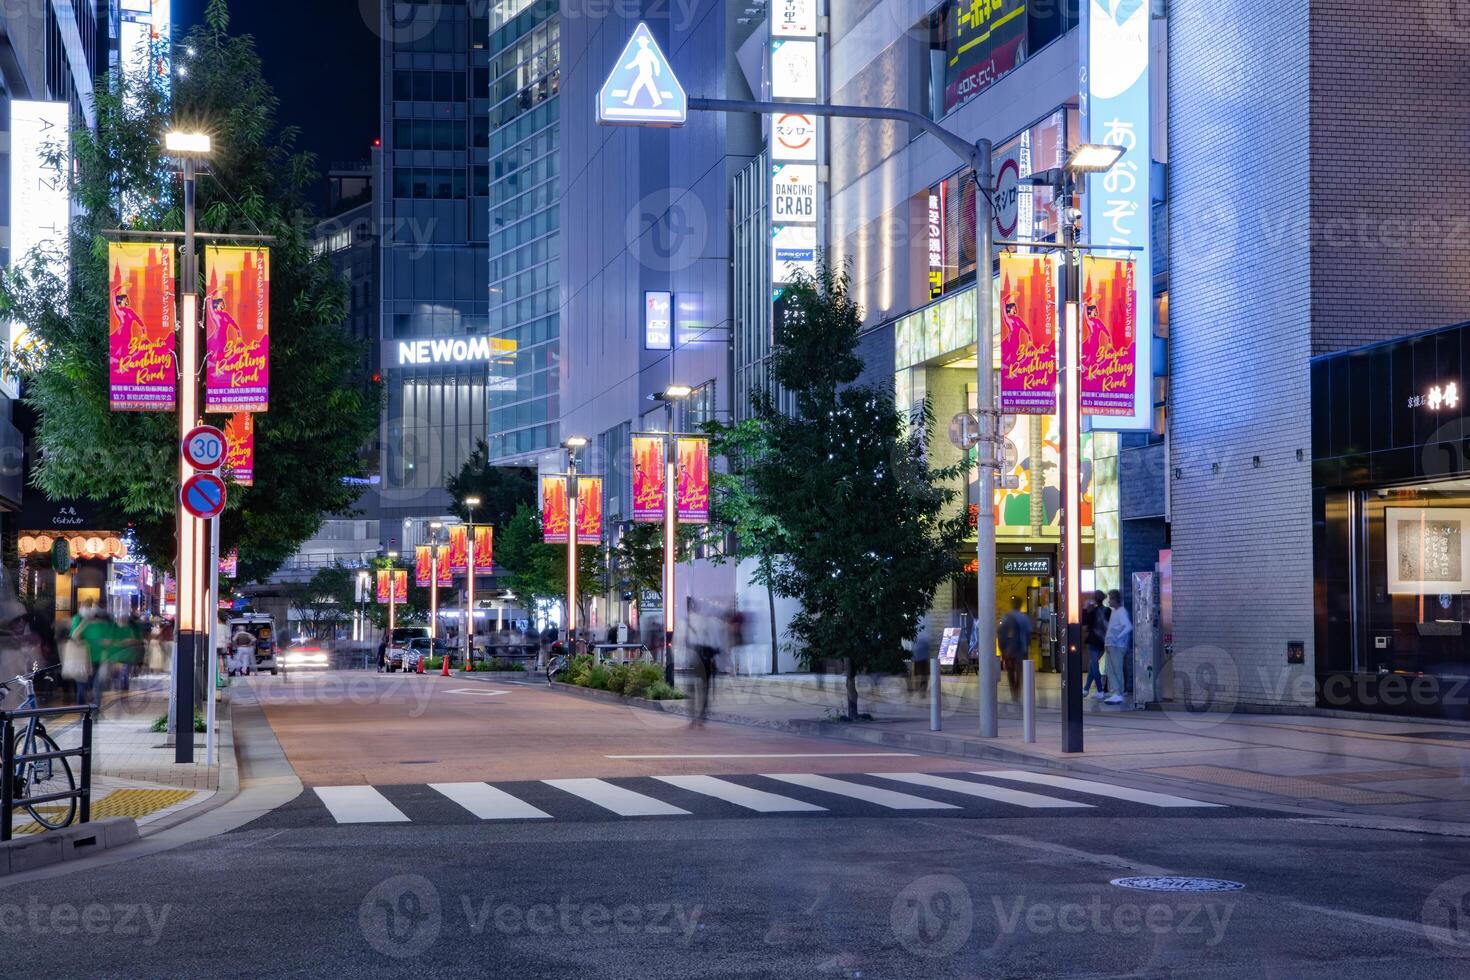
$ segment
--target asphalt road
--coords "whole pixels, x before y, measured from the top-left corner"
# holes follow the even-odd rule
[[[288,693],[260,686],[267,716],[306,786],[299,798],[229,834],[131,862],[0,889],[1,976],[132,977],[984,977],[1117,976],[1282,978],[1470,976],[1470,864],[1464,839],[1335,826],[1238,807],[1163,807],[1072,788],[1030,784],[951,759],[853,756],[854,745],[723,726],[678,729],[659,716],[528,689],[462,704],[435,691],[417,717],[377,679],[368,705],[303,684]],[[546,814],[538,818],[479,819],[434,786],[480,782]],[[401,822],[339,823],[320,792],[342,786],[369,787],[408,818]],[[821,810],[760,813],[655,778],[716,775],[716,786],[770,794]],[[585,778],[686,812],[653,816],[621,816],[550,781]],[[1239,882],[1244,888],[1226,893],[1152,893],[1111,884],[1122,877],[1200,874]],[[1025,789],[1072,805],[1027,807],[957,791],[954,784],[900,784],[894,773],[938,774],[968,787]],[[895,811],[872,802],[877,788],[903,791],[948,809]],[[609,759],[629,755],[742,755],[738,758]]]

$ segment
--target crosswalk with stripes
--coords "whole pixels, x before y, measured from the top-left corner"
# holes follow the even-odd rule
[[[464,782],[382,786],[317,786],[273,814],[277,821],[294,826],[649,818],[727,817],[773,815],[879,816],[887,814],[981,816],[1054,815],[1115,815],[1169,811],[1218,811],[1228,809],[1220,804],[1081,778],[1018,770],[949,773],[895,772],[856,774],[773,773],[760,775],[677,775],[607,778],[566,778],[508,783]]]

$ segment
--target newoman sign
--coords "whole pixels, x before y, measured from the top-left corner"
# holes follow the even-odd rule
[[[515,341],[502,338],[470,337],[458,338],[428,339],[412,341],[400,341],[398,345],[398,366],[409,366],[445,364],[458,364],[489,361],[505,354],[514,353],[516,349]]]

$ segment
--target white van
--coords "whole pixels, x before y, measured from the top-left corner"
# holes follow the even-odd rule
[[[256,672],[268,671],[272,676],[277,675],[278,671],[277,650],[273,617],[265,613],[245,613],[231,617],[227,624],[227,643],[231,642],[236,634],[242,631],[252,634],[256,638],[255,667]]]

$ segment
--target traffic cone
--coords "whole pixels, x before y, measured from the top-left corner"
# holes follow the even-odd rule
[[[447,650],[442,656],[442,665],[441,676],[446,677],[450,677],[449,662],[449,656]]]
[[[420,655],[417,662],[417,673],[420,675],[424,674],[424,656]]]

